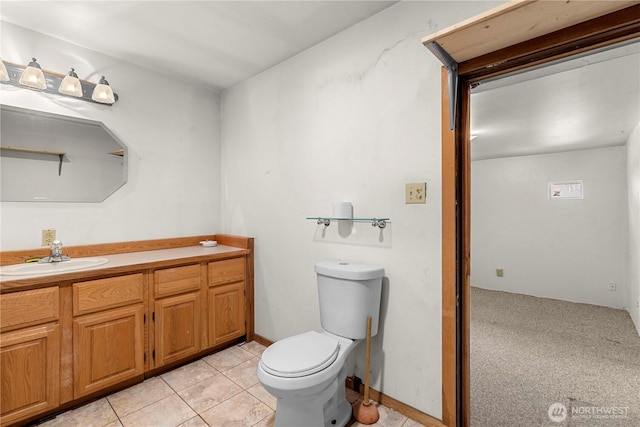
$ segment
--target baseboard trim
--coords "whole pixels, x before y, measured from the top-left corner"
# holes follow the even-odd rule
[[[404,415],[411,419],[420,423],[428,427],[447,427],[440,420],[414,408],[383,393],[370,387],[370,398],[375,401]],[[274,343],[273,342],[257,334],[253,334],[254,341],[267,347]],[[345,386],[349,388],[353,388],[353,379],[347,378]],[[362,395],[364,392],[364,385],[360,384],[358,392]]]
[[[414,408],[383,393],[370,387],[370,399],[375,401],[404,415],[411,419],[420,423],[428,427],[447,427],[440,420]],[[360,383],[360,394],[364,394],[364,385]]]
[[[259,335],[254,333],[253,338],[253,340],[260,344],[265,346],[267,347],[273,344],[273,341],[267,339]]]

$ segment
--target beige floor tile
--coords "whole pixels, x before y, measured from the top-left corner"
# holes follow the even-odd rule
[[[252,426],[264,418],[273,413],[273,410],[257,399],[245,391],[206,411],[200,414],[203,419],[212,427],[222,426],[226,427],[245,426]]]
[[[56,427],[60,426],[67,427],[101,427],[112,422],[117,422],[118,418],[116,414],[105,398],[103,398],[73,410],[62,413],[55,418],[38,425],[42,427]]]
[[[246,390],[255,397],[260,400],[272,409],[275,410],[277,405],[277,399],[272,395],[259,383]]]
[[[225,371],[234,367],[256,356],[255,355],[239,346],[235,346],[203,358],[202,360],[220,371]]]
[[[175,427],[191,419],[196,416],[195,412],[182,400],[176,395],[171,395],[124,417],[120,419],[124,427],[139,427],[143,426],[166,427]]]
[[[197,417],[192,418],[176,427],[208,427],[208,424],[199,416],[195,416]]]
[[[402,423],[402,427],[424,427],[424,425],[416,421],[411,419],[407,419],[407,420],[403,425]]]
[[[248,343],[243,343],[240,347],[252,353],[257,356],[261,356],[264,351],[267,347],[254,341],[252,341]]]
[[[239,426],[274,427],[277,399],[267,392],[257,379],[256,371],[260,356],[266,347],[255,342],[232,347],[146,381],[61,415],[40,425],[44,427],[178,427]],[[420,427],[420,424],[393,410],[376,403],[381,418],[373,427]],[[352,390],[346,389],[347,400],[356,403],[362,399],[361,395]],[[358,427],[363,426],[356,422],[352,425]]]
[[[253,427],[274,427],[275,423],[275,412],[274,412],[254,425]]]
[[[251,387],[259,382],[256,375],[259,359],[256,357],[253,358],[223,372],[224,375],[244,389],[250,388]]]
[[[215,375],[217,372],[214,368],[202,360],[197,361],[173,370],[160,376],[174,391],[178,392],[183,390]]]
[[[374,402],[378,409],[380,416],[378,423],[379,424],[385,427],[400,427],[406,422],[408,418],[402,414],[392,409],[386,407],[376,402]]]
[[[217,374],[203,381],[180,392],[179,395],[191,408],[199,414],[241,392],[243,389],[220,373],[215,373]]]
[[[111,395],[107,397],[109,402],[117,414],[120,418],[137,411],[151,404],[176,393],[159,377],[153,377],[143,382]]]

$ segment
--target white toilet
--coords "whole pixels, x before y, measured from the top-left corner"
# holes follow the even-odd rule
[[[352,411],[351,406],[345,397],[345,381],[347,374],[345,363],[347,357],[360,341],[366,337],[367,317],[372,316],[372,336],[377,335],[382,279],[385,270],[380,267],[336,261],[320,261],[316,265],[321,321],[324,331],[320,333],[312,331],[286,338],[275,343],[264,351],[257,370],[257,377],[264,388],[277,398],[275,427],[319,427],[344,426],[349,421]]]

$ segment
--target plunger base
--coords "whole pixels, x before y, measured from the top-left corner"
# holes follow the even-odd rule
[[[354,406],[354,416],[357,421],[361,424],[369,425],[374,424],[379,420],[379,413],[377,407],[369,401],[365,403],[364,401]]]

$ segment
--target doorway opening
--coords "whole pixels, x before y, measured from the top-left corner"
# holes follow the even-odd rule
[[[442,368],[442,424],[449,426],[470,426],[469,324],[470,232],[470,102],[471,86],[477,82],[625,41],[640,37],[640,7],[637,3],[589,2],[589,8],[582,2],[548,2],[535,0],[510,2],[492,11],[423,39],[425,46],[444,43],[451,57],[456,61],[455,66],[443,67],[441,75],[442,99]],[[535,27],[535,23],[545,23],[547,32],[534,34],[527,30]],[[545,16],[563,16],[562,20],[545,19]],[[483,37],[491,43],[482,43],[477,40]],[[453,45],[459,47],[459,51],[452,50]],[[551,23],[556,25],[551,29],[547,26]],[[514,27],[513,22],[523,24]],[[455,114],[450,114],[451,105]]]
[[[541,425],[552,421],[547,413],[552,404],[587,421],[584,407],[619,408],[621,422],[640,422],[640,406],[637,401],[640,391],[635,360],[640,356],[640,340],[631,316],[638,286],[626,281],[626,273],[633,260],[625,246],[630,232],[627,204],[632,177],[626,175],[627,149],[640,118],[640,44],[627,42],[596,52],[475,85],[471,88],[471,176],[470,375],[471,425]],[[563,193],[571,184],[581,188],[579,194]]]

